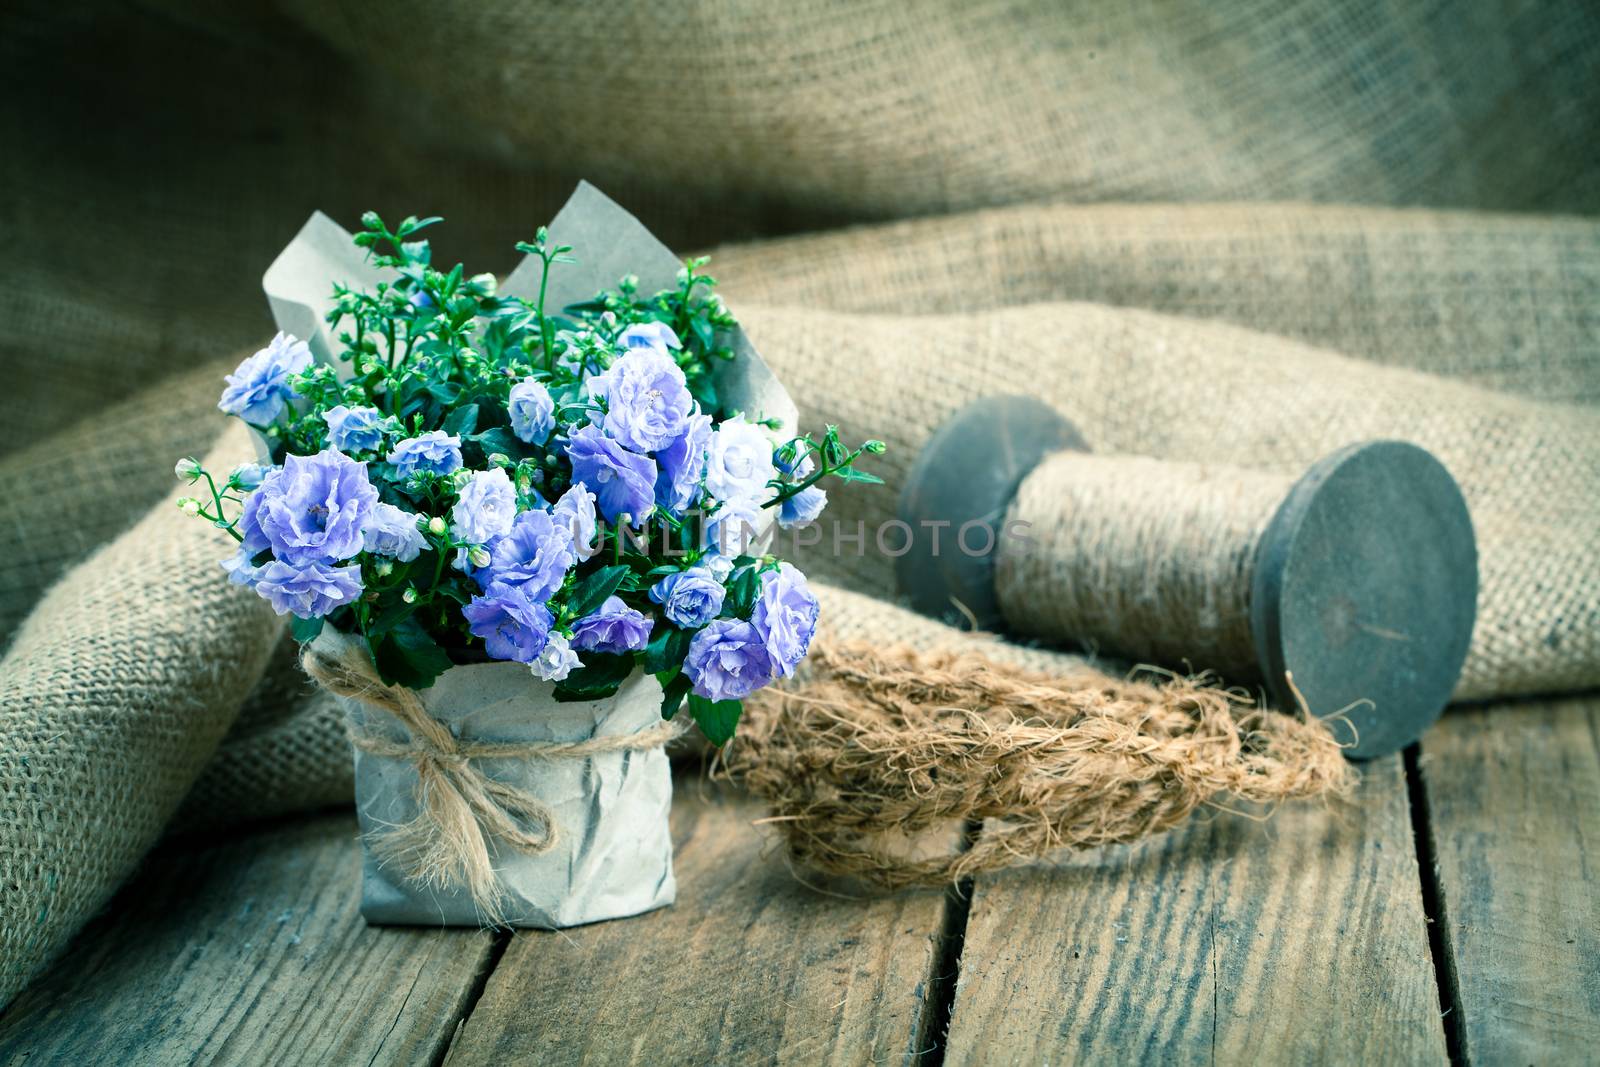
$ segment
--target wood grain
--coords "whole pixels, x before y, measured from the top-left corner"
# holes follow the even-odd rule
[[[1156,1062],[1441,1062],[1447,1058],[1401,759],[1393,756],[1368,764],[1354,805],[1329,812],[1315,806],[1285,806],[1267,823],[1220,815],[1138,848],[1103,851],[1048,870],[1014,871],[981,878],[975,887],[948,1038],[947,1063],[1067,1063],[1111,1059]]]
[[[483,931],[368,928],[358,914],[360,857],[355,818],[352,814],[317,818],[220,845],[157,851],[104,917],[83,931],[65,958],[0,1016],[0,1063],[58,1064],[127,1063],[427,1063],[443,1049],[465,1008],[476,977],[487,962],[493,937]]]
[[[1600,1056],[1600,789],[1600,697],[1451,711],[1425,739],[1419,764],[1428,799],[1449,959],[1453,963],[1461,1039],[1470,1062],[1483,1064],[1585,1062]]]
[[[637,918],[554,933],[523,931],[516,933],[446,1061],[452,1065],[521,1063],[899,1063],[915,1057],[922,1034],[929,977],[936,964],[943,895],[932,890],[873,897],[828,895],[799,883],[779,855],[761,856],[766,838],[749,824],[763,809],[698,781],[679,781],[673,812],[679,902],[673,907]]]

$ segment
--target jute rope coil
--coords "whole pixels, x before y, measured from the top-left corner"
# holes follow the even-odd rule
[[[1328,727],[1321,721],[1255,707],[1244,694],[1181,678],[1160,685],[1115,679],[1087,669],[1079,676],[1046,677],[996,663],[981,654],[882,649],[860,642],[818,642],[794,682],[761,691],[750,699],[739,736],[723,755],[725,772],[767,801],[794,859],[832,873],[855,876],[886,887],[941,884],[1068,850],[1132,841],[1172,828],[1199,806],[1222,798],[1268,805],[1294,798],[1345,795],[1357,779]],[[983,823],[969,848],[956,852],[930,832]],[[906,850],[916,840],[941,842],[932,856]]]
[[[1002,541],[996,559],[996,593],[1009,624],[1019,632],[1067,640],[1093,635],[1105,649],[1127,657],[1174,663],[1187,661],[1232,676],[1253,670],[1256,658],[1251,635],[1250,594],[1253,564],[1261,536],[1295,481],[1292,477],[1251,470],[1123,456],[1108,456],[1063,452],[1046,458],[1020,485],[1006,519],[1031,539]]]
[[[541,855],[554,849],[561,836],[554,812],[533,793],[485,774],[479,760],[546,760],[579,759],[607,753],[646,750],[663,746],[689,729],[682,717],[627,735],[597,737],[575,742],[505,742],[463,741],[427,710],[415,690],[383,684],[358,646],[353,644],[334,656],[310,645],[302,652],[302,666],[326,690],[394,716],[410,739],[400,743],[350,721],[349,738],[362,751],[385,758],[410,760],[417,772],[417,816],[371,837],[369,844],[380,864],[394,864],[406,877],[422,885],[443,889],[466,888],[483,916],[493,923],[500,913],[501,888],[493,866],[489,841],[491,837],[526,855]]]

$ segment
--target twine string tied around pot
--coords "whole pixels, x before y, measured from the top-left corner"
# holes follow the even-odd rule
[[[385,758],[409,760],[417,771],[417,816],[373,836],[370,844],[380,864],[392,864],[417,883],[443,889],[466,888],[479,911],[491,922],[498,921],[501,890],[490,852],[490,836],[526,855],[540,855],[553,850],[561,837],[553,810],[531,792],[485,774],[480,761],[580,759],[607,753],[649,750],[666,744],[689,729],[685,720],[667,721],[632,734],[596,737],[574,742],[492,742],[459,740],[448,726],[430,714],[414,689],[384,684],[358,646],[335,655],[309,646],[302,652],[302,666],[327,691],[392,715],[409,735],[402,743],[353,722],[347,726],[353,745],[365,752]]]

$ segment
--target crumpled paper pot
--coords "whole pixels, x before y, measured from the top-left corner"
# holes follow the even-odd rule
[[[672,789],[669,759],[662,747],[553,759],[481,759],[476,764],[485,775],[535,795],[553,811],[559,835],[554,849],[533,856],[490,836],[489,847],[502,891],[499,920],[509,926],[555,929],[638,914],[671,904],[676,896],[669,817]],[[563,703],[553,700],[551,684],[534,679],[523,664],[496,662],[452,667],[419,695],[426,709],[463,742],[523,743],[583,741],[598,737],[630,735],[659,724],[662,690],[652,675],[635,674],[613,697],[596,702]],[[418,814],[418,774],[412,761],[356,750],[354,755],[356,805],[364,843],[362,915],[373,924],[477,926],[487,922],[464,887],[443,890],[414,883],[404,872],[379,864],[370,845],[376,836]],[[340,700],[356,729],[403,744],[410,740],[398,719],[355,700]],[[327,631],[316,639],[318,649],[334,656],[359,638]]]

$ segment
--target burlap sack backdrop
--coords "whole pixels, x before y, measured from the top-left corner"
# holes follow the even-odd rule
[[[1339,444],[1376,435],[1409,438],[1437,452],[1467,491],[1483,554],[1480,618],[1461,696],[1555,692],[1600,683],[1600,225],[1576,216],[1600,205],[1600,27],[1589,9],[1427,4],[1176,4],[1155,12],[1048,4],[852,5],[847,17],[812,4],[761,2],[741,10],[653,7],[600,19],[578,8],[441,13],[319,4],[201,6],[165,0],[164,11],[27,4],[1,33],[0,228],[9,242],[0,313],[7,390],[0,430],[0,615],[9,647],[0,671],[0,1004],[108,898],[173,815],[190,827],[347,801],[350,765],[336,712],[307,690],[270,614],[220,581],[218,539],[171,508],[173,458],[206,450],[223,426],[213,407],[221,373],[271,331],[258,276],[310,210],[443,213],[439,255],[500,271],[582,175],[598,182],[679,249],[860,222],[880,225],[722,248],[713,261],[730,300],[812,424],[888,439],[884,490],[836,494],[836,518],[887,518],[901,477],[932,428],[976,394],[1028,391],[1059,407],[1099,449],[1294,471]],[[824,590],[831,640],[887,634],[944,654],[973,647],[1061,680],[1086,677],[1075,657],[979,641],[896,610],[887,560],[810,553],[800,565],[859,593]]]

